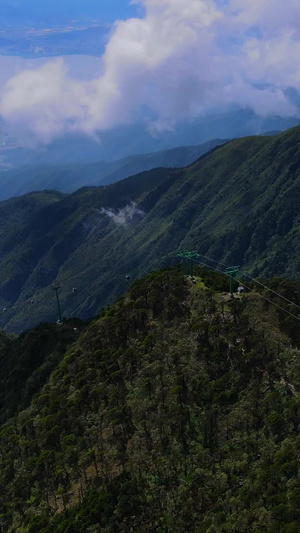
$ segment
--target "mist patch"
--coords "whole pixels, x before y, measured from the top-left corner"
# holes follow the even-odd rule
[[[140,220],[145,217],[145,212],[138,208],[134,202],[130,203],[121,209],[115,210],[108,208],[101,208],[100,213],[108,216],[118,225],[122,225],[124,226]]]

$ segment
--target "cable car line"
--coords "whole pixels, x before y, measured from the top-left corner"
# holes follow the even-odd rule
[[[241,272],[242,274],[250,279],[254,282],[261,286],[267,290],[278,296],[289,303],[296,307],[300,310],[300,306],[290,300],[284,296],[272,289],[268,287],[259,281],[253,278],[249,275],[243,272]]]
[[[278,308],[291,316],[296,319],[300,321],[300,317],[296,315],[295,315],[286,309],[277,304],[271,300],[267,298],[260,293],[252,289],[245,284],[243,282],[243,284],[248,290],[264,299],[265,300]]]
[[[292,317],[300,322],[300,317],[292,313],[286,309],[279,305],[274,302],[248,286],[242,281],[243,286],[253,293],[257,295],[266,301]],[[194,257],[189,257],[189,259],[200,265],[204,266],[220,273],[230,278],[232,277],[229,274],[218,268],[208,265],[201,261],[197,261]],[[300,307],[278,293],[258,282],[261,285],[275,294],[281,297],[289,303],[296,306],[300,309]],[[214,260],[210,260],[219,265],[226,266],[220,262]],[[245,274],[241,271],[238,272],[249,277],[252,281],[256,282],[256,280]],[[206,257],[207,260],[211,258]],[[197,254],[200,256],[202,254]],[[201,256],[204,257],[206,256]]]
[[[300,305],[293,302],[286,297],[239,269],[239,267],[230,267],[226,264],[194,251],[191,252],[185,251],[183,252],[178,252],[175,256],[190,260],[191,268],[191,276],[193,279],[193,274],[192,263],[195,263],[222,274],[228,277],[232,283],[235,275],[239,274],[249,279],[254,283],[256,283],[268,291],[272,293],[286,302],[300,310]],[[241,283],[245,288],[261,297],[263,299],[289,315],[295,319],[300,321],[300,317],[289,311],[247,285],[242,281]],[[54,283],[52,288],[54,289],[55,293],[58,312],[58,323],[62,323],[62,315],[60,305],[59,295],[58,294],[60,287]],[[8,308],[3,306],[2,315],[12,309],[22,307],[22,304],[15,304]],[[213,266],[199,259],[202,258],[211,262],[219,266]],[[36,297],[32,297],[29,301],[32,305],[36,303]],[[75,294],[78,290],[76,286],[72,286],[71,292]],[[126,281],[130,281],[130,275],[126,273],[125,277]],[[232,285],[230,285],[230,294],[232,294]],[[66,280],[67,285],[69,280]]]
[[[243,271],[239,269],[238,272],[239,273],[248,278],[255,283],[256,283],[277,296],[300,310],[300,306],[294,302],[293,302],[281,294],[274,290],[264,284]],[[206,259],[207,259],[212,262],[227,268],[228,270],[230,267],[219,261],[217,261],[201,254],[197,253],[197,255]],[[224,271],[217,269],[218,272],[222,272],[224,275],[228,275]],[[197,261],[191,257],[188,258],[191,260]],[[207,266],[209,265],[204,265]],[[244,283],[243,284],[246,286]]]

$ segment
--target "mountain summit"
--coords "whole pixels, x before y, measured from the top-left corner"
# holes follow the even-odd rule
[[[228,301],[215,289],[226,282],[220,275],[197,270],[194,284],[177,269],[156,272],[134,283],[124,297],[94,320],[79,334],[69,321],[61,325],[44,325],[13,340],[2,336],[0,345],[1,383],[18,384],[21,393],[14,387],[1,387],[1,416],[16,413],[1,426],[0,483],[0,525],[3,532],[53,533],[59,531],[67,533],[168,531],[186,533],[269,531],[282,533],[299,531],[299,417],[300,413],[299,330],[284,312],[252,293]],[[293,290],[293,285],[285,282],[281,288]]]

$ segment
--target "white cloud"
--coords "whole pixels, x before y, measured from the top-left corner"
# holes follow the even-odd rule
[[[46,142],[66,129],[71,130],[75,128],[85,115],[83,104],[87,94],[88,83],[72,81],[69,77],[62,59],[51,61],[39,69],[22,71],[9,81],[1,102],[1,112],[3,117],[13,124],[20,124],[24,130],[32,131]]]
[[[285,97],[285,90],[291,86],[300,91],[300,65],[299,61],[300,43],[300,6],[297,0],[188,0],[137,0],[144,6],[145,14],[142,18],[135,18],[116,23],[104,56],[99,61],[102,72],[101,76],[91,81],[81,81],[71,78],[62,59],[51,61],[43,67],[22,72],[11,79],[3,92],[0,107],[0,114],[10,123],[45,142],[62,133],[77,130],[91,133],[133,120],[140,110],[148,110],[150,116],[149,129],[157,134],[164,129],[170,129],[177,120],[193,117],[216,105],[235,103],[253,108],[258,114],[290,116],[298,114],[298,109]]]
[[[134,202],[129,203],[131,204],[125,206],[124,208],[113,211],[112,209],[101,208],[100,213],[108,216],[118,225],[122,225],[124,226],[141,219],[145,216],[144,212],[138,208]]]
[[[230,0],[228,12],[231,12],[234,22],[240,26],[242,30],[255,26],[259,27],[265,36],[269,36],[281,34],[284,30],[294,28],[299,30],[300,16],[299,0],[288,0],[284,1],[280,0]]]

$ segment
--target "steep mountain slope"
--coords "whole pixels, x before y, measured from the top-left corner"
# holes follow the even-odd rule
[[[133,202],[142,199],[148,192],[163,182],[170,171],[166,169],[157,169],[133,177],[111,186],[100,188],[85,188],[70,196],[51,192],[33,193],[1,203],[0,208],[1,229],[0,234],[0,270],[2,277],[0,284],[0,304],[3,308],[1,315],[1,327],[13,319],[14,323],[10,330],[15,331],[26,328],[43,320],[56,320],[57,316],[55,294],[52,286],[55,280],[62,285],[61,296],[65,314],[78,316],[85,309],[84,317],[90,316],[96,312],[98,308],[96,301],[99,289],[103,292],[104,298],[109,298],[115,283],[110,277],[110,264],[115,268],[114,247],[122,236],[126,236],[126,223],[136,224],[144,215]],[[101,273],[106,278],[102,288],[98,285]],[[123,289],[128,285],[122,275],[122,285]],[[120,274],[115,289],[119,292]],[[110,219],[114,212],[119,213],[114,220]],[[112,211],[102,211],[107,205]],[[73,292],[74,285],[78,288],[78,292]],[[66,266],[64,275],[61,267]]]
[[[54,324],[44,324],[22,334],[18,337],[9,337],[1,333],[0,342],[0,425],[20,411],[29,406],[33,397],[48,380],[50,375],[61,361],[67,349],[78,337],[83,327],[82,321],[76,319],[72,319],[65,322],[58,327]]]
[[[153,170],[103,188],[85,188],[27,216],[22,221],[11,223],[15,202],[23,203],[23,197],[0,204],[0,217],[7,225],[0,235],[0,305],[8,309],[0,317],[0,326],[14,332],[36,324],[41,320],[54,320],[56,316],[53,281],[61,285],[60,295],[65,316],[89,317],[98,312],[103,305],[111,302],[127,288],[126,274],[134,279],[156,267],[169,264],[175,252],[181,249],[194,249],[210,258],[231,265],[236,263],[253,275],[297,277],[300,269],[300,224],[299,203],[300,181],[300,127],[276,137],[256,137],[239,139],[216,148],[189,167],[171,172],[167,169]]]
[[[197,146],[181,147],[169,150],[141,155],[133,156],[112,162],[99,162],[87,165],[62,165],[58,166],[50,165],[26,167],[16,170],[7,171],[0,173],[0,181],[1,185],[0,196],[1,200],[35,191],[46,189],[52,189],[64,192],[72,192],[83,186],[97,186],[112,183],[138,173],[160,167],[184,167],[195,161],[201,156],[223,142],[220,138]]]
[[[91,323],[58,365],[45,386],[37,393],[30,406],[1,427],[0,482],[0,526],[2,532],[25,531],[31,533],[74,532],[78,533],[107,532],[137,532],[212,533],[262,531],[273,533],[296,533],[300,527],[299,500],[299,474],[300,366],[299,333],[294,337],[294,321],[270,304],[266,305],[257,296],[249,294],[240,299],[226,300],[212,288],[225,282],[219,275],[199,271],[196,286],[175,269],[153,273],[144,280],[136,282],[125,296]],[[285,282],[283,286],[299,299],[298,287]]]

